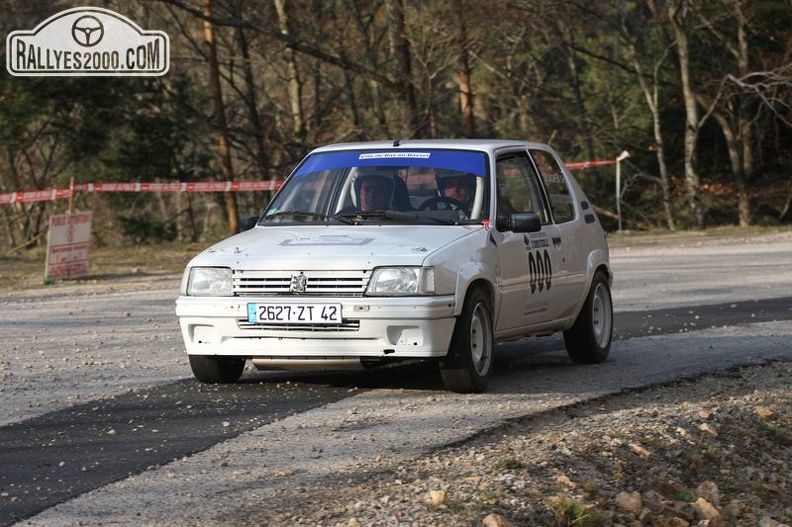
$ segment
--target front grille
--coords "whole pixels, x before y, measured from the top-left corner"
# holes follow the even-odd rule
[[[345,320],[341,323],[332,325],[316,324],[269,324],[251,323],[245,319],[238,319],[237,322],[239,329],[248,331],[253,330],[283,332],[294,332],[298,331],[305,332],[354,332],[359,330],[360,320]]]
[[[234,294],[239,296],[260,295],[295,295],[299,294],[317,296],[362,296],[366,289],[370,275],[368,271],[323,271],[319,272],[283,271],[252,271],[234,270],[233,275],[233,284]],[[294,276],[305,275],[305,287],[303,292],[294,291],[292,287]]]

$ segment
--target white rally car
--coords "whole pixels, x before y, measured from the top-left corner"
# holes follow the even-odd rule
[[[377,366],[416,360],[436,360],[446,389],[462,392],[483,392],[492,374],[494,343],[527,336],[563,333],[569,357],[577,363],[597,363],[606,360],[611,345],[613,317],[607,237],[591,205],[557,154],[546,144],[504,140],[411,140],[407,141],[336,144],[315,149],[298,165],[252,228],[216,244],[196,256],[186,267],[176,308],[191,368],[198,381],[213,383],[238,381],[248,359],[257,369],[334,369]]]

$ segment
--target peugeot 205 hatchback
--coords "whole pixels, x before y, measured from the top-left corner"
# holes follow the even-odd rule
[[[583,364],[605,361],[611,345],[613,317],[607,237],[589,201],[555,152],[547,144],[502,140],[412,140],[340,144],[316,148],[299,164],[264,211],[254,227],[210,247],[190,261],[184,273],[176,309],[193,375],[203,383],[236,382],[249,359],[257,369],[334,369],[376,366],[416,360],[436,360],[446,389],[462,392],[484,392],[492,373],[494,343],[522,337],[562,332],[570,359]]]

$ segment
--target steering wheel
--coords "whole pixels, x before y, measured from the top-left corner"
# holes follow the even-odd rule
[[[419,206],[418,210],[422,211],[427,210],[460,210],[467,215],[469,215],[467,208],[462,202],[452,198],[444,196],[436,196],[426,200]]]

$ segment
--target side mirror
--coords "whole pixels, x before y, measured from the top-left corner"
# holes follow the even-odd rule
[[[520,233],[529,232],[537,232],[541,230],[542,225],[541,220],[537,214],[532,212],[520,212],[509,215],[498,215],[496,222],[496,228],[500,231],[511,231]]]
[[[241,219],[240,225],[241,231],[244,231],[252,229],[258,223],[259,217],[257,216],[248,216]]]

